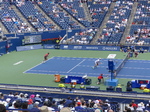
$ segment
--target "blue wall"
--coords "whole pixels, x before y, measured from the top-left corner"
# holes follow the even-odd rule
[[[22,39],[24,39],[24,36],[37,35],[41,35],[42,39],[43,40],[48,39],[46,40],[51,40],[49,41],[42,41],[43,44],[54,44],[53,41],[54,40],[57,38],[62,37],[66,34],[66,30],[62,30],[60,31],[56,31],[40,32],[24,33],[16,34],[16,38],[17,37],[19,38],[11,39],[9,38],[14,37],[15,37],[15,34],[5,34],[4,37],[5,35],[8,39],[7,41],[1,42],[0,43],[0,53],[4,53],[5,55],[6,51],[6,46],[8,42],[10,46],[9,51],[15,51],[17,46],[21,46],[23,45],[22,43]]]

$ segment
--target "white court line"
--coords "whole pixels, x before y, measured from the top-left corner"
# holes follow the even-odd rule
[[[25,73],[30,70],[38,66],[44,62],[42,62],[37,65],[29,69],[28,69],[22,73]],[[55,57],[52,57],[45,62],[45,63],[49,60],[53,59]]]
[[[68,71],[67,73],[68,73],[79,65],[85,61],[85,59],[83,60],[75,66]]]
[[[13,64],[13,65],[17,65],[23,62],[24,61],[20,61],[18,62]]]

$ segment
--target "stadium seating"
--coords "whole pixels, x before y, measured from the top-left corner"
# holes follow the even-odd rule
[[[76,0],[76,1],[69,2],[63,1],[59,4],[71,15],[78,21],[86,27],[90,27],[90,23],[86,18],[82,4],[80,1]]]
[[[150,4],[148,1],[140,1],[139,0],[138,5],[135,16],[134,17],[134,21],[133,19],[132,26],[130,32],[130,38],[126,40],[126,43],[129,44],[144,45],[149,45],[150,43],[150,38],[149,40],[150,34],[149,36],[150,28],[150,20],[148,8]]]
[[[26,23],[23,22],[23,21],[17,14],[13,9],[9,3],[10,2],[2,2],[4,3],[0,3],[1,7],[0,14],[1,12],[0,18],[3,24],[7,29],[9,33],[18,33],[27,32],[31,32],[30,28],[28,27]]]
[[[84,45],[89,44],[90,44],[90,43],[94,37],[97,31],[97,30],[93,28],[88,28],[90,29],[86,28],[88,29],[83,29],[79,31],[78,31],[75,33],[71,35],[68,36],[70,37],[66,36],[66,39],[65,37],[62,43],[63,44],[86,44]]]
[[[0,95],[0,100],[1,104],[2,104],[6,105],[6,109],[10,112],[13,110],[25,110],[30,111],[29,106],[29,99],[32,99],[33,101],[33,103],[31,104],[35,105],[35,102],[37,104],[39,108],[43,106],[47,101],[50,103],[55,103],[55,105],[51,106],[52,110],[58,111],[60,110],[59,106],[62,101],[64,102],[62,106],[63,107],[65,106],[65,102],[67,99],[67,98],[62,100],[60,96],[62,95],[59,96],[60,98],[50,96],[49,97],[47,93],[47,96],[46,96],[41,93],[25,92],[15,92],[14,90],[14,94],[11,90],[11,92],[4,93],[6,94],[4,96],[2,92]],[[99,109],[99,107],[98,103],[96,103],[97,102],[101,101],[101,108],[103,111],[109,109],[111,107],[112,110],[116,111],[119,107],[118,102],[113,101],[109,101],[105,99],[104,100],[96,99],[91,99],[91,101],[89,102],[89,99],[84,99],[84,100],[85,103],[90,103],[94,102],[95,102],[93,106],[92,104],[90,107],[87,107],[83,110],[94,112],[98,107]],[[22,108],[22,105],[27,102],[28,105],[27,108]],[[83,99],[79,99],[76,101],[72,101],[74,102],[72,103],[82,102]],[[15,103],[19,103],[19,107],[18,108],[14,108]],[[73,112],[75,112],[75,109],[73,107],[76,105],[71,105],[73,106],[72,108],[70,107],[71,108]],[[3,100],[2,98],[1,96],[3,96]],[[48,105],[47,105],[48,107],[50,106]],[[72,99],[73,100],[73,96]],[[91,111],[92,110],[94,111]]]
[[[133,2],[131,1],[117,1],[115,5],[114,9],[105,27],[104,28],[100,37],[97,41],[98,44],[110,44],[112,45],[119,44],[122,37],[127,24],[127,22],[129,18],[132,7]]]
[[[27,2],[15,2],[15,4],[20,11],[24,16],[33,26],[37,31],[45,31],[52,30],[56,30],[55,26],[45,17],[44,16],[36,7],[37,4],[33,2],[29,1],[25,1]]]
[[[41,31],[57,30],[54,24],[52,23],[38,10],[37,5],[47,14],[49,18],[53,20],[61,29],[65,29],[67,35],[64,39],[62,43],[65,44],[77,44],[86,45],[91,43],[97,32],[97,29],[100,28],[104,18],[109,9],[112,2],[111,0],[102,1],[90,0],[87,2],[88,8],[92,18],[92,22],[89,22],[85,15],[84,10],[82,4],[79,0],[67,0],[71,2],[69,2],[65,1],[59,1],[55,3],[48,1],[35,2],[29,1],[22,2],[20,1],[15,1],[14,3],[21,13],[36,30],[40,32]],[[97,44],[107,44],[116,45],[120,44],[120,41],[126,28],[129,17],[131,13],[132,5],[135,2],[128,0],[124,1],[118,0],[110,17],[106,25],[101,27],[105,27],[103,28],[102,33],[97,41]],[[149,7],[150,3],[147,1],[139,1],[139,3],[131,28],[129,38],[128,36],[126,40],[126,44],[146,45],[150,45],[150,22]],[[1,7],[0,13],[0,19],[2,23],[10,33],[20,33],[31,32],[30,29],[17,14],[11,7],[8,1],[0,3]],[[111,107],[115,112],[119,106],[118,102],[109,102],[110,106],[106,105],[102,105],[103,110],[106,110]],[[46,94],[45,96],[41,96],[42,100],[39,105],[40,107],[43,106],[43,102],[48,99],[50,94]],[[19,98],[17,97],[12,97],[5,95],[1,101],[5,101],[7,98],[11,98],[11,103]],[[75,32],[73,32],[70,36],[66,29],[80,29]],[[55,99],[58,106],[62,98],[60,94],[59,95],[60,98],[56,95]],[[96,91],[100,92],[99,87],[92,90],[96,92]],[[85,27],[83,30],[79,24],[80,23]],[[122,91],[119,87],[119,90],[116,90],[118,93]],[[94,106],[92,106],[92,111],[96,110]],[[115,88],[110,92],[115,92]],[[28,93],[29,97],[33,93]],[[147,110],[150,110],[149,107],[146,107]],[[95,102],[97,100],[91,99]],[[19,24],[23,22],[25,24]],[[65,79],[61,79],[62,82]],[[59,108],[53,108],[57,110]],[[37,101],[35,99],[34,103]],[[132,91],[135,93],[137,92]],[[86,103],[88,99],[87,98]]]
[[[96,1],[91,2],[93,1],[88,1],[87,3],[89,10],[90,13],[93,21],[92,20],[91,26],[94,27],[100,27],[101,24],[106,14],[107,13],[111,3],[111,1],[103,2],[105,1],[100,1],[94,2]]]
[[[76,28],[80,28],[80,26],[75,21],[71,20],[72,19],[68,16],[69,15],[65,13],[56,5],[58,4],[53,4],[47,1],[42,1],[42,4],[38,4],[48,15],[52,20],[56,23],[63,29]]]

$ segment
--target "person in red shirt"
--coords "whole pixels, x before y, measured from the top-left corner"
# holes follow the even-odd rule
[[[103,79],[103,74],[100,74],[98,77],[98,83],[96,84],[100,84]]]
[[[138,52],[134,52],[135,58],[137,57],[139,53]]]
[[[48,53],[44,55],[44,61],[42,62],[44,62],[48,59],[49,53]]]

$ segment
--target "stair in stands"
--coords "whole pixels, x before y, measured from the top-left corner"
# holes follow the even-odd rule
[[[43,14],[45,18],[54,24],[57,28],[55,28],[60,30],[61,28],[49,17],[48,16],[41,8],[41,7],[38,6],[40,5],[36,5],[36,7],[42,14],[42,16]]]
[[[24,18],[24,17],[21,13],[16,7],[15,5],[11,5],[11,6],[13,9],[22,20],[26,23],[27,23],[27,24],[31,29],[31,31],[35,32],[36,31],[35,28],[33,28],[31,24],[28,22],[26,18]]]
[[[76,24],[77,22],[79,26],[80,24],[80,27],[85,28],[85,26],[84,26],[73,17],[71,17],[73,16],[69,14],[71,13],[69,13],[59,4],[58,3],[58,7],[63,10],[63,12],[68,14],[71,19],[72,20],[76,22]]]
[[[127,24],[127,26],[122,37],[120,44],[124,44],[126,40],[126,38],[129,34],[131,27],[134,17],[134,15],[135,15],[138,4],[138,2],[134,2],[132,10],[130,15],[129,20]]]
[[[3,34],[5,34],[10,33],[8,31],[2,23],[0,20],[0,26],[2,30]]]
[[[100,27],[97,32],[97,33],[94,38],[92,42],[91,41],[91,45],[95,45],[97,41],[97,40],[102,32],[102,31],[104,27],[105,26],[106,26],[108,20],[114,8],[115,4],[115,2],[112,2],[108,11]]]

